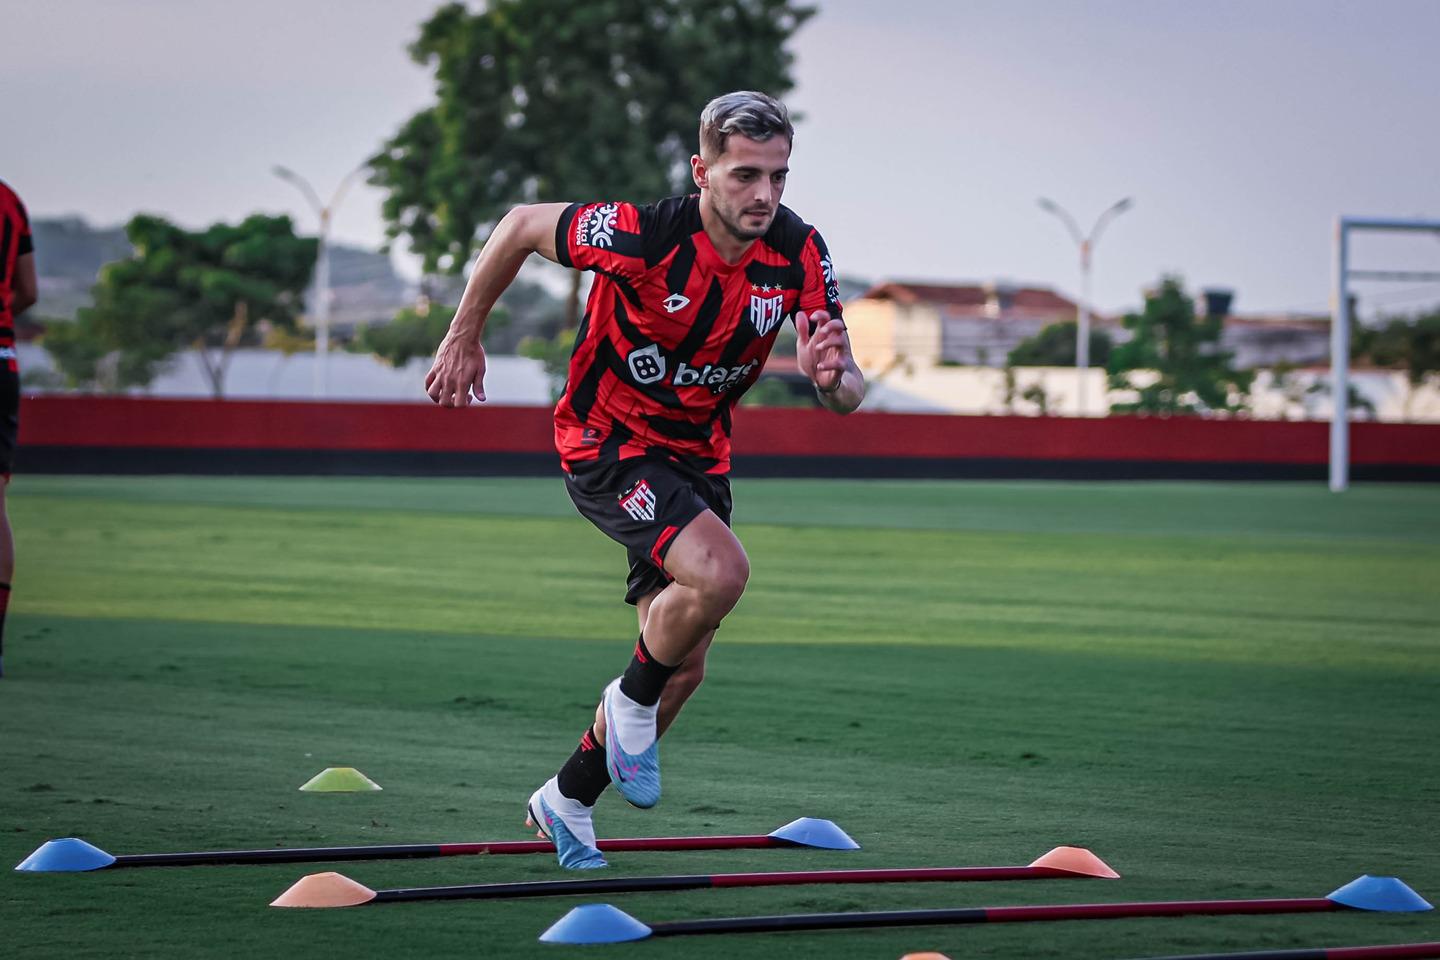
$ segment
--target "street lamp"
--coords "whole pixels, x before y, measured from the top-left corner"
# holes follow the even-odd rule
[[[1078,376],[1077,403],[1080,416],[1084,416],[1086,409],[1086,394],[1085,381],[1089,365],[1089,335],[1091,284],[1091,259],[1093,251],[1104,229],[1113,218],[1131,207],[1133,202],[1131,198],[1121,199],[1100,215],[1087,237],[1082,233],[1076,221],[1066,210],[1050,199],[1042,197],[1038,201],[1039,206],[1044,210],[1053,214],[1062,221],[1079,248],[1082,279],[1082,292],[1078,315],[1076,352]]]
[[[332,216],[352,182],[364,170],[363,166],[350,171],[337,187],[328,205],[322,204],[318,195],[308,181],[287,167],[277,165],[272,169],[275,175],[297,187],[318,216],[320,225],[311,313],[316,332],[316,365],[314,391],[316,398],[324,398],[328,393],[327,370],[326,366],[329,348],[330,278],[329,247],[328,237]]]

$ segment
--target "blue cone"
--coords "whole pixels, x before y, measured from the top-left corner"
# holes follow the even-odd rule
[[[1421,912],[1433,909],[1432,905],[1398,878],[1363,875],[1328,895],[1327,899],[1355,909],[1380,912]]]
[[[78,872],[96,870],[109,866],[115,862],[115,857],[79,838],[63,838],[49,841],[42,845],[16,867],[16,871],[33,872]]]
[[[651,937],[651,928],[610,904],[587,904],[574,908],[539,936],[539,940],[548,943],[575,944],[598,944],[617,943],[641,940]]]
[[[770,837],[798,845],[815,848],[837,850],[851,850],[860,849],[860,845],[834,823],[828,820],[801,817],[769,833]]]

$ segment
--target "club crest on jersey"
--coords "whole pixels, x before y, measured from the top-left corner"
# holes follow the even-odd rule
[[[607,248],[613,246],[615,228],[617,227],[619,203],[608,203],[586,208],[577,220],[575,228],[575,240],[577,244],[599,248]]]
[[[646,481],[642,479],[625,492],[619,499],[620,506],[633,519],[643,521],[654,521],[657,499],[654,493]]]
[[[751,293],[750,302],[750,321],[761,336],[765,336],[777,327],[783,319],[784,311],[784,298],[783,294],[772,296],[762,296]]]
[[[654,383],[664,378],[666,371],[666,360],[655,343],[632,351],[627,357],[627,364],[632,375],[637,383],[644,384]]]

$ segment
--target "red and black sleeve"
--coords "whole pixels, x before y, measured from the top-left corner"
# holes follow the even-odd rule
[[[643,247],[641,211],[634,205],[622,202],[571,203],[562,213],[556,228],[556,249],[559,263],[575,269],[590,270],[635,279],[643,274],[645,267]]]
[[[831,258],[825,243],[818,231],[812,229],[801,250],[801,264],[804,270],[804,284],[799,302],[799,309],[808,313],[817,310],[825,310],[834,318],[843,319],[838,287]]]

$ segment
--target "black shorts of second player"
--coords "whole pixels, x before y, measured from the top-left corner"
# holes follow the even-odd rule
[[[673,579],[664,571],[664,561],[679,532],[707,508],[729,526],[733,501],[727,476],[707,474],[680,462],[659,456],[631,458],[608,464],[579,464],[566,475],[566,487],[579,512],[609,537],[626,547],[630,566],[625,599],[630,605],[667,585]]]
[[[9,476],[12,470],[17,441],[20,394],[19,373],[12,368],[13,360],[0,359],[0,475]]]

